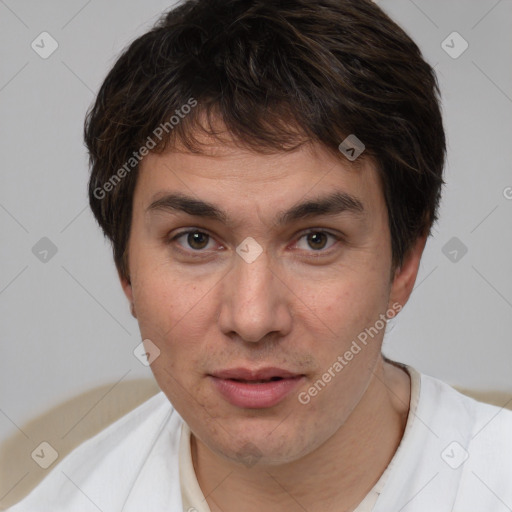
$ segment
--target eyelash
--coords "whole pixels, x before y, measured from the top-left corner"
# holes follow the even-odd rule
[[[316,258],[330,253],[332,248],[337,244],[335,243],[344,241],[343,237],[322,229],[314,229],[314,228],[300,234],[295,243],[296,244],[303,238],[311,234],[315,234],[322,233],[334,239],[336,241],[329,248],[316,251],[312,250],[306,252],[311,252]],[[165,241],[168,246],[184,236],[193,233],[198,233],[203,234],[209,237],[208,241],[215,238],[205,231],[198,229],[189,229],[180,232]],[[195,258],[204,258],[204,255],[209,251],[203,250],[195,250],[193,249],[187,250],[181,247],[182,251]]]

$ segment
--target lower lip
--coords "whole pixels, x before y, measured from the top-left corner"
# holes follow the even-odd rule
[[[253,384],[245,382],[241,382],[229,379],[225,379],[214,377],[210,377],[217,389],[226,400],[233,405],[239,407],[256,409],[273,407],[278,404],[292,392],[303,380],[303,375],[291,378],[286,378],[279,380]]]

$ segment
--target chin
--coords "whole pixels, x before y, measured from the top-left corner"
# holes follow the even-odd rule
[[[206,444],[211,450],[228,461],[244,465],[245,467],[260,466],[276,466],[293,462],[314,450],[316,443],[308,441],[304,431],[291,431],[284,428],[280,429],[278,424],[283,422],[282,418],[271,427],[267,421],[263,426],[259,421],[248,427],[247,423],[241,422],[237,425],[231,423],[228,428],[216,432],[222,432],[222,440],[212,436]]]

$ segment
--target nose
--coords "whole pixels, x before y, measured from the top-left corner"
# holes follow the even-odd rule
[[[292,316],[289,303],[290,291],[277,274],[277,264],[275,269],[271,268],[268,257],[264,251],[255,261],[248,263],[236,253],[233,267],[222,282],[222,299],[219,317],[219,328],[223,333],[232,337],[236,335],[243,341],[255,343],[267,339],[271,334],[277,337],[286,335],[290,332],[292,325]]]

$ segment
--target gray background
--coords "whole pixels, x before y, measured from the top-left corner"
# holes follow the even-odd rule
[[[0,143],[2,148],[0,203],[0,316],[2,331],[2,357],[0,361],[0,443],[52,407],[92,388],[152,376],[134,356],[132,351],[142,341],[118,282],[110,250],[87,207],[86,188],[88,173],[86,153],[82,143],[83,117],[109,68],[124,45],[148,29],[170,3],[162,1],[28,1],[0,0]],[[427,245],[415,290],[408,304],[386,335],[384,353],[455,385],[486,390],[502,390],[512,395],[512,228],[512,0],[426,1],[394,0],[377,2],[411,35],[438,73],[443,97],[443,108],[449,151],[441,219]],[[30,46],[42,31],[48,31],[60,46],[51,56],[43,60]],[[467,50],[456,59],[447,54],[440,44],[455,30],[470,44]],[[41,262],[31,249],[45,236],[58,248],[56,254]],[[457,51],[461,42],[452,38],[447,41]]]

